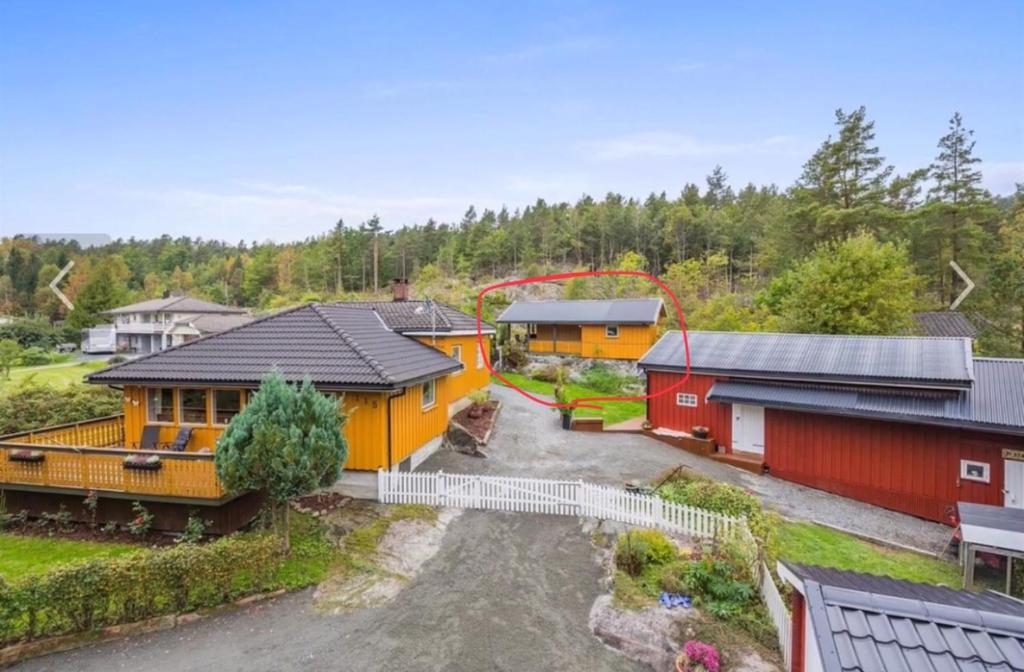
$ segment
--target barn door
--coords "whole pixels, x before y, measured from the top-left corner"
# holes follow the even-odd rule
[[[1005,459],[1004,464],[1004,506],[1016,508],[1024,508],[1024,461]]]
[[[734,451],[741,451],[764,455],[764,407],[739,404],[733,404],[732,443]]]

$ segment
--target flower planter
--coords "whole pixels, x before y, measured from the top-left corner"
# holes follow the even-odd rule
[[[161,469],[162,465],[159,456],[153,455],[146,456],[140,455],[133,455],[125,458],[123,464],[124,469],[155,471]]]
[[[38,450],[33,450],[24,449],[20,450],[16,450],[9,453],[9,460],[14,462],[31,463],[40,463],[45,460],[45,456],[43,452]]]
[[[694,438],[701,439],[706,439],[709,437],[710,429],[704,426],[693,426],[691,429],[691,434]]]
[[[570,430],[572,427],[572,414],[561,414],[561,421],[562,429],[566,430]]]

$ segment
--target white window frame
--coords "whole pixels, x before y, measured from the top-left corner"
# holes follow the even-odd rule
[[[153,387],[146,389],[144,402],[146,407],[146,418],[147,424],[162,425],[173,425],[175,420],[175,416],[177,404],[175,388],[167,387]],[[170,390],[171,394],[171,404],[170,408],[171,414],[171,420],[160,420],[150,417],[151,408],[150,405],[150,395],[154,393],[161,393],[165,390]]]
[[[422,396],[421,405],[422,410],[426,411],[435,407],[436,406],[437,388],[437,379],[432,379],[422,384],[421,391]],[[429,395],[429,402],[427,401]]]
[[[960,463],[960,476],[961,480],[965,480],[989,484],[991,481],[991,467],[990,463],[973,460],[962,459]],[[967,473],[971,467],[982,467],[982,473],[980,476]]]
[[[695,394],[680,392],[676,394],[676,402],[677,406],[694,408],[698,407],[698,396]]]
[[[457,376],[462,374],[465,370],[465,366],[462,360],[462,344],[454,344],[452,347],[451,357],[463,365],[463,368],[459,370],[452,373],[453,376]]]
[[[618,338],[620,334],[620,328],[618,324],[613,325],[609,324],[610,325],[605,325],[605,338]]]
[[[483,369],[485,365],[483,349],[478,344],[476,348],[476,367],[479,371],[479,369]]]

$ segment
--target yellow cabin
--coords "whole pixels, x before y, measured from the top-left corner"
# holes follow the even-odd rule
[[[287,310],[205,338],[121,364],[91,375],[88,382],[114,386],[124,391],[124,415],[3,437],[0,442],[0,487],[9,494],[24,491],[26,500],[47,492],[78,498],[91,489],[106,497],[191,506],[220,507],[232,501],[217,481],[213,461],[218,439],[233,416],[242,410],[266,373],[276,368],[288,379],[297,382],[308,376],[322,393],[337,395],[347,418],[348,459],[344,472],[414,468],[439,446],[451,416],[469,403],[467,395],[490,384],[474,317],[441,303],[398,300],[390,302],[311,304]],[[487,324],[482,330],[483,348],[488,349],[495,329]],[[244,518],[248,508],[233,517]]]
[[[608,300],[520,301],[508,307],[496,321],[500,324],[523,324],[526,328],[526,341],[530,353],[569,355],[598,359],[638,360],[653,346],[658,336],[658,322],[665,314],[662,299],[622,299]]]

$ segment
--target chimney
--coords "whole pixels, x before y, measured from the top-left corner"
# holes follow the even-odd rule
[[[393,281],[393,301],[397,302],[402,301],[407,301],[409,298],[409,286],[407,278],[395,278]]]

